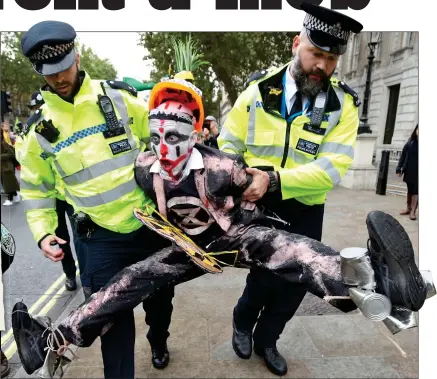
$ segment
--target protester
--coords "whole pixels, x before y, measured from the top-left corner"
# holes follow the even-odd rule
[[[7,121],[3,121],[1,126],[3,138],[4,138],[5,142],[11,146],[13,145],[11,140],[10,133],[9,123]]]
[[[416,213],[418,206],[418,151],[419,147],[418,140],[418,124],[417,124],[407,142],[404,146],[396,171],[398,176],[403,176],[403,180],[407,185],[407,208],[399,213],[402,215],[409,215],[410,220],[416,220]]]

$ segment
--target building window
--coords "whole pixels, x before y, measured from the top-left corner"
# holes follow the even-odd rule
[[[360,46],[360,35],[355,34],[357,35],[354,35],[352,44],[351,55],[349,61],[349,71],[356,71],[358,67],[359,56]]]
[[[392,33],[391,45],[391,49],[393,52],[399,50],[401,47],[401,32],[396,32]]]
[[[371,39],[373,41],[374,41],[378,42],[376,46],[375,45],[374,57],[375,55],[375,60],[379,60],[381,59],[380,54],[382,42],[382,32],[372,32]]]
[[[393,32],[392,45],[392,51],[394,52],[401,49],[409,47],[412,47],[414,39],[414,32],[395,32],[394,34]]]
[[[414,33],[412,32],[403,32],[403,36],[402,47],[411,47],[413,44]]]
[[[389,91],[389,101],[387,110],[386,121],[385,129],[384,134],[383,144],[391,144],[394,132],[396,121],[396,117],[398,109],[398,105],[400,90],[400,84],[399,84],[388,87]]]

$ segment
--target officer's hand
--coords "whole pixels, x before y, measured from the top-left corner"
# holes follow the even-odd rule
[[[248,188],[247,188],[243,194],[243,201],[255,202],[262,198],[266,192],[268,188],[270,181],[268,173],[254,168],[246,168],[246,172],[252,175],[252,182]]]
[[[50,243],[54,238],[58,243],[59,245],[68,243],[62,239],[58,237],[53,235],[50,235],[43,239],[43,240],[40,245],[43,253],[45,257],[55,262],[57,262],[63,259],[64,258],[64,254],[62,248],[58,249],[53,249],[53,248],[50,244]]]

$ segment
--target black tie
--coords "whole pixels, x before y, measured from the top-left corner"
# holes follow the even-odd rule
[[[302,99],[301,92],[299,91],[296,92],[295,100],[292,106],[290,113],[289,113],[287,118],[290,117],[290,116],[302,111],[303,106],[302,105]]]

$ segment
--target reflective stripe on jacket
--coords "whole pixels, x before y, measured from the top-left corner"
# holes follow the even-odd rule
[[[57,219],[55,209],[55,198],[65,198],[77,210],[88,214],[95,223],[109,230],[122,233],[129,233],[141,227],[141,223],[133,216],[133,207],[144,208],[146,203],[153,205],[150,200],[137,185],[134,176],[134,162],[139,152],[144,151],[146,142],[149,136],[147,106],[144,101],[136,98],[126,91],[114,89],[106,85],[105,89],[113,104],[118,118],[125,128],[126,133],[118,136],[105,139],[103,132],[107,130],[104,118],[97,103],[98,94],[103,94],[100,81],[93,80],[86,74],[79,92],[74,99],[74,104],[66,102],[54,93],[41,90],[45,103],[42,108],[42,117],[46,120],[50,120],[60,133],[56,142],[52,143],[34,130],[40,125],[37,121],[31,128],[20,148],[21,178],[21,192],[23,197],[27,219],[35,240],[39,241],[45,234],[53,234],[57,226]],[[130,150],[123,151],[123,147]]]
[[[312,104],[305,113],[300,112],[291,116],[288,123],[280,113],[282,101],[282,79],[289,64],[278,69],[271,69],[266,76],[252,83],[241,93],[227,118],[218,140],[220,150],[232,153],[243,154],[248,166],[272,166],[280,175],[282,196],[284,200],[293,198],[307,205],[323,204],[329,191],[339,183],[353,161],[357,132],[359,122],[358,109],[354,102],[354,98],[340,88],[336,79],[331,78],[331,86],[322,123],[317,130],[308,128],[312,111]]]

